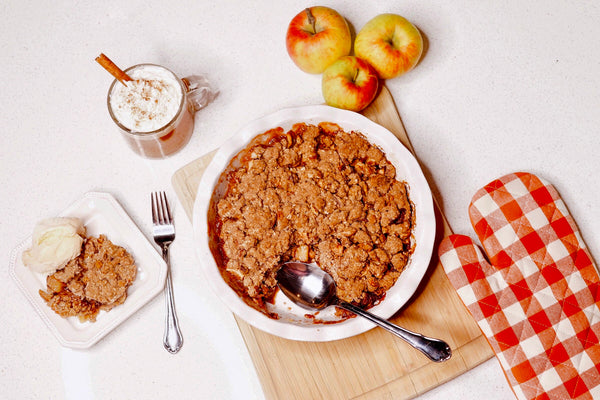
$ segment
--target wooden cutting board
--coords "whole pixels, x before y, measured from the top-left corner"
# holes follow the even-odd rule
[[[261,331],[235,317],[253,361],[267,399],[410,399],[459,375],[493,356],[490,346],[449,282],[437,257],[437,246],[442,238],[453,233],[436,205],[438,229],[431,266],[412,300],[390,320],[395,323],[428,336],[442,338],[450,344],[454,355],[450,360],[440,364],[432,362],[398,338],[382,329],[376,328],[355,337],[331,342],[308,343],[283,339]],[[213,156],[214,151],[186,165],[174,173],[172,181],[175,191],[188,216],[192,221],[193,206],[201,177]],[[403,144],[414,153],[390,93],[384,86],[377,98],[362,114],[394,133]]]

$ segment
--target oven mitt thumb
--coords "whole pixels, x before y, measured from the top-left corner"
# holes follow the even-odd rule
[[[490,262],[468,236],[452,235],[442,241],[439,248],[440,260],[450,281],[491,345],[517,398],[522,399],[600,399],[600,307],[599,276],[588,251],[571,216],[556,190],[548,183],[534,175],[526,173],[515,173],[497,179],[478,191],[473,198],[469,208],[470,220]]]

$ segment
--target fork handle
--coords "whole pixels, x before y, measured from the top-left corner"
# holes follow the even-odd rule
[[[163,258],[167,265],[166,288],[165,298],[166,300],[166,311],[165,330],[163,339],[163,343],[166,350],[173,354],[179,351],[183,343],[183,338],[179,327],[178,320],[175,308],[171,276],[171,270],[169,253],[167,244],[162,246]]]

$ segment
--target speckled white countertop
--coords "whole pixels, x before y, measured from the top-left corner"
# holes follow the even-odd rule
[[[0,384],[3,398],[95,399],[130,398],[260,399],[264,397],[251,361],[232,315],[206,286],[193,251],[192,227],[173,192],[170,179],[176,170],[216,147],[249,121],[285,107],[322,103],[319,77],[301,73],[289,59],[283,43],[288,22],[300,10],[315,3],[292,1],[186,1],[154,3],[149,1],[55,2],[7,0],[1,4],[0,45],[2,148],[0,159],[0,243],[4,266],[0,270],[0,289],[3,299],[0,314]],[[466,209],[474,190],[505,173],[531,171],[552,182],[568,205],[593,255],[600,256],[600,160],[600,73],[600,5],[595,2],[555,1],[383,1],[372,2],[322,1],[342,13],[357,31],[372,16],[385,12],[402,14],[417,25],[427,39],[426,54],[416,70],[387,83],[434,193],[454,231],[473,236]],[[185,337],[184,348],[174,357],[161,348],[164,308],[162,295],[155,298],[95,346],[82,352],[61,347],[8,275],[9,252],[30,233],[37,220],[54,215],[88,191],[112,192],[145,234],[150,235],[149,191],[165,189],[174,202],[178,237],[172,247],[173,276],[180,321]],[[112,78],[93,60],[102,51],[122,67],[144,62],[163,64],[182,76],[204,72],[221,93],[214,103],[197,114],[194,137],[183,151],[165,160],[149,161],[136,156],[122,142],[106,112],[106,93]],[[418,399],[509,399],[513,396],[497,363],[494,359],[423,395]]]

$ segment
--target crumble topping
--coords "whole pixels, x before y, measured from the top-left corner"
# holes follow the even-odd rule
[[[75,258],[69,261],[66,266],[47,277],[47,291],[40,290],[39,294],[54,311],[63,317],[77,316],[81,322],[88,321],[94,322],[100,310],[107,311],[124,302],[127,296],[127,289],[134,282],[137,272],[137,268],[132,257],[123,247],[115,245],[103,235],[97,237],[87,237],[84,241],[81,253]]]
[[[266,313],[265,303],[271,300],[277,289],[275,275],[281,263],[293,260],[316,263],[333,276],[337,286],[337,296],[341,299],[367,309],[380,301],[402,272],[412,251],[411,240],[413,213],[406,183],[396,179],[396,171],[383,152],[358,132],[346,132],[336,124],[324,122],[318,125],[296,124],[288,133],[280,128],[265,132],[267,140],[251,142],[236,158],[239,165],[221,175],[228,183],[223,197],[212,205],[215,216],[213,232],[216,242],[213,253],[225,280],[248,304]]]

